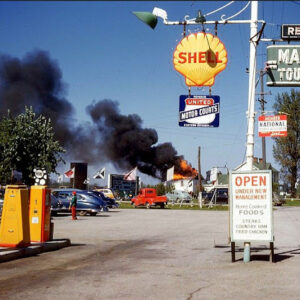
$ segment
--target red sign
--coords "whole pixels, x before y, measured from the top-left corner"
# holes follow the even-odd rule
[[[287,135],[287,115],[278,115],[274,116],[259,116],[258,121],[258,125],[259,137],[286,137]]]

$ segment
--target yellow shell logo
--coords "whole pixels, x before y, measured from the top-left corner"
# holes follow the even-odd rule
[[[191,34],[183,38],[174,51],[173,60],[174,68],[186,78],[186,84],[189,86],[211,86],[214,84],[215,76],[219,73],[224,70],[227,64],[227,52],[225,47],[218,37],[211,34],[201,32]]]

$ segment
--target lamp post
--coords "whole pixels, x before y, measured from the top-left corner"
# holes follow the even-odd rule
[[[255,114],[254,110],[255,108],[255,86],[256,64],[256,51],[258,36],[257,27],[258,29],[258,23],[265,25],[265,21],[261,20],[258,20],[258,1],[253,1],[249,1],[243,9],[234,15],[226,19],[222,19],[217,21],[207,21],[199,9],[197,18],[187,20],[187,18],[183,21],[169,21],[168,19],[167,12],[159,8],[154,8],[152,13],[138,12],[133,12],[137,17],[153,29],[154,29],[157,24],[157,17],[162,18],[165,25],[183,25],[216,24],[250,24],[250,44],[249,67],[249,76],[248,99],[247,121],[248,121],[246,151],[246,161],[245,170],[249,171],[253,171],[254,144]],[[247,8],[250,3],[251,2],[251,20],[231,20]],[[250,243],[245,241],[244,248],[244,262],[250,262]],[[206,15],[211,14],[224,8],[230,4],[227,4],[222,7]]]

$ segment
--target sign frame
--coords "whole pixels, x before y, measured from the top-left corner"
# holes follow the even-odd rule
[[[251,171],[230,171],[229,181],[230,207],[230,235],[231,243],[240,242],[267,242],[274,243],[274,220],[273,215],[272,192],[272,170],[253,170]],[[255,205],[258,205],[264,203],[266,206],[265,212],[267,212],[269,217],[267,225],[269,226],[269,230],[268,234],[269,238],[264,239],[252,238],[248,236],[244,238],[237,238],[233,228],[234,224],[234,220],[233,219],[235,214],[234,211],[234,205],[236,204],[233,199],[233,175],[238,175],[236,174],[243,175],[249,175],[251,176],[256,174],[260,175],[264,174],[268,176],[267,188],[268,190],[266,193],[268,197],[267,201],[253,200],[261,202]],[[249,219],[255,220],[253,217]],[[250,199],[245,201],[251,201]],[[247,208],[243,209],[246,211]],[[257,223],[253,223],[253,225]],[[247,225],[247,223],[244,224]]]

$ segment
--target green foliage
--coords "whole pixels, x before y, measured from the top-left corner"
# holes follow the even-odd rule
[[[165,186],[163,183],[159,183],[155,185],[149,185],[151,184],[146,185],[142,184],[142,188],[155,188],[158,196],[165,195],[165,194],[170,192],[174,190],[175,190],[175,189],[174,185],[169,185]]]
[[[175,186],[172,184],[168,184],[165,189],[165,193],[169,193],[175,190]]]
[[[165,195],[165,187],[163,183],[158,183],[160,184],[157,184],[155,188],[156,188],[156,191],[158,196]]]
[[[16,170],[22,172],[23,176],[23,180],[25,184],[30,185],[34,183],[33,175],[34,177],[33,168],[45,168],[48,173],[55,172],[56,166],[60,161],[64,162],[61,156],[65,151],[60,145],[58,141],[54,140],[54,134],[50,119],[47,120],[44,116],[41,115],[37,117],[32,108],[25,107],[25,112],[13,118],[9,111],[7,116],[2,118],[0,122],[0,182],[5,184],[9,182],[12,170]]]
[[[275,100],[273,107],[276,112],[282,112],[287,114],[288,116],[287,126],[288,130],[288,136],[284,138],[275,138],[275,143],[273,147],[273,154],[275,159],[281,166],[281,176],[284,182],[289,184],[291,188],[291,193],[294,198],[295,194],[295,185],[297,178],[299,168],[300,164],[300,121],[300,92],[296,91],[292,88],[290,95],[287,93],[278,94]]]

